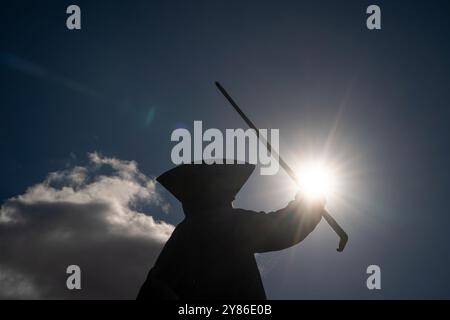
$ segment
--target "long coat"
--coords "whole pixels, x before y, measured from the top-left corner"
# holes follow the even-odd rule
[[[245,210],[232,208],[219,210],[213,213],[209,212],[195,214],[188,217],[178,225],[157,259],[138,295],[137,299],[265,299],[266,295],[254,255],[258,253],[284,249],[296,244],[305,238],[312,230],[318,222],[307,218],[299,212],[299,204],[293,200],[286,208],[270,213],[261,213]]]

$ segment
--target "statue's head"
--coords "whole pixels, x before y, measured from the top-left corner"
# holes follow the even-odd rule
[[[194,215],[201,212],[219,210],[225,208],[232,208],[232,203],[236,195],[248,179],[255,168],[255,165],[246,163],[240,164],[235,163],[227,165],[224,159],[222,164],[208,164],[204,163],[184,164],[176,167],[166,172],[156,179],[182,203],[184,212],[188,216]]]

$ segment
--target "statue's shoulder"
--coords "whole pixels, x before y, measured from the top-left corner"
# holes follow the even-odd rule
[[[233,212],[234,214],[245,215],[253,215],[266,214],[263,211],[259,212],[253,210],[249,210],[240,208],[233,208]]]

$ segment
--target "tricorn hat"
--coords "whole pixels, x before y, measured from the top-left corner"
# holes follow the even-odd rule
[[[194,203],[200,201],[209,201],[218,199],[228,201],[232,201],[236,195],[248,179],[255,168],[255,165],[246,163],[240,164],[226,164],[225,159],[222,164],[208,164],[204,163],[184,164],[178,166],[164,173],[156,179],[161,184],[182,203]]]

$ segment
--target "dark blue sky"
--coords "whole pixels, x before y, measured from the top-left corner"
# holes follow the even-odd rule
[[[280,129],[281,152],[291,163],[303,155],[321,152],[328,143],[328,156],[342,165],[346,174],[345,201],[329,205],[350,236],[348,248],[342,255],[335,252],[335,236],[324,223],[304,244],[292,249],[260,257],[268,298],[450,298],[450,211],[447,204],[450,187],[449,163],[450,159],[450,38],[449,4],[444,1],[195,1],[75,1],[82,9],[82,31],[68,31],[65,26],[65,9],[72,1],[16,1],[2,4],[0,59],[1,94],[0,111],[0,201],[22,193],[30,186],[43,180],[48,172],[62,169],[69,164],[86,162],[86,153],[96,151],[108,156],[137,161],[142,171],[153,177],[172,167],[170,133],[179,126],[192,127],[193,120],[203,120],[205,127],[231,128],[246,127],[215,89],[213,82],[218,79],[241,104],[259,127]],[[274,192],[274,186],[287,182],[284,172],[275,177],[259,176],[256,171],[237,199],[238,206],[258,210],[272,210],[283,206],[294,194]],[[368,31],[365,24],[367,5],[377,3],[382,9],[382,31]],[[382,291],[367,291],[365,268],[372,263],[382,268]],[[171,214],[155,213],[158,218],[177,224],[182,217],[180,206],[167,194],[174,207]]]

